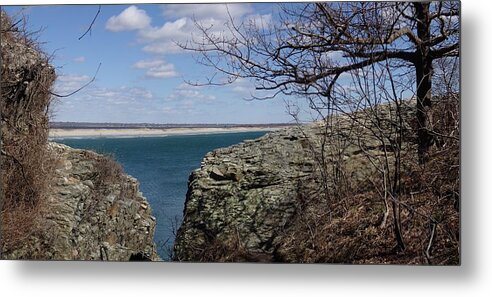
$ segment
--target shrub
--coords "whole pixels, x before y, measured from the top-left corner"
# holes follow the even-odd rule
[[[54,69],[50,66],[48,57],[37,48],[36,42],[31,35],[10,20],[3,10],[1,16],[1,134],[1,159],[2,177],[1,232],[2,236],[1,251],[10,250],[22,243],[31,233],[36,232],[36,221],[49,194],[50,178],[54,169],[52,157],[47,149],[48,127],[48,110],[52,98],[50,90],[56,77]]]

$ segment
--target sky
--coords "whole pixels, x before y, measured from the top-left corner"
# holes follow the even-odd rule
[[[306,98],[297,98],[281,94],[270,100],[248,100],[255,93],[254,82],[246,79],[237,79],[234,83],[223,86],[194,86],[186,82],[204,83],[211,78],[219,82],[221,77],[216,70],[198,63],[199,54],[184,50],[177,45],[200,39],[200,34],[194,22],[199,23],[219,34],[227,34],[226,22],[232,17],[235,24],[247,23],[251,21],[265,29],[279,23],[279,5],[274,3],[158,4],[140,4],[102,5],[100,9],[98,5],[41,5],[4,7],[14,20],[25,17],[28,31],[37,32],[35,36],[46,54],[52,57],[51,63],[56,67],[58,77],[54,87],[55,94],[63,95],[70,94],[94,79],[92,83],[73,95],[57,99],[53,105],[52,121],[134,123],[199,123],[220,124],[288,123],[296,121],[288,112],[287,101],[299,115],[298,119],[304,122],[321,118],[314,109],[310,108]],[[346,93],[357,98],[359,85],[351,75],[369,78],[363,70],[355,70],[351,73],[343,73],[337,81],[336,89],[340,91],[342,101]],[[415,84],[407,77],[402,77],[401,98],[408,99],[415,95]],[[320,57],[339,65],[354,62],[335,50]],[[406,75],[410,68],[392,64],[392,74],[397,75]],[[404,36],[393,43],[395,47],[406,48],[411,42]],[[368,93],[376,97],[384,95],[377,92]],[[270,93],[259,93],[263,96],[274,95],[275,90]],[[391,85],[384,85],[385,89],[391,89]],[[80,38],[90,28],[89,34]],[[96,14],[95,22],[90,26]]]
[[[251,19],[267,21],[276,16],[277,4],[262,3],[256,4],[238,3],[233,4],[153,4],[117,5],[103,5],[90,33],[79,40],[80,36],[87,30],[98,10],[98,5],[12,6],[4,8],[14,18],[25,17],[30,31],[39,31],[36,35],[44,51],[51,56],[58,75],[54,91],[61,95],[69,94],[91,80],[97,71],[94,82],[79,92],[66,98],[58,98],[53,108],[52,121],[141,123],[284,123],[293,121],[286,108],[283,97],[267,100],[249,100],[253,86],[252,82],[242,79],[231,85],[196,87],[185,82],[202,80],[213,75],[213,70],[197,63],[193,54],[179,48],[174,42],[187,42],[196,32],[192,19],[207,24],[214,24],[219,30],[228,17],[227,10],[238,20]]]

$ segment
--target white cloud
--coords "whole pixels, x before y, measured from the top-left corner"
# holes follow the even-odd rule
[[[250,4],[167,4],[162,6],[164,16],[169,17],[179,17],[177,18],[185,17],[199,19],[209,18],[220,19],[228,19],[230,14],[234,18],[240,17],[244,15],[253,11]]]
[[[135,63],[132,67],[138,69],[146,69],[145,78],[168,78],[175,77],[178,75],[173,64],[165,62],[164,60],[158,59],[153,60],[142,60]]]
[[[157,54],[167,54],[178,53],[183,52],[182,48],[180,48],[176,42],[181,42],[179,41],[164,41],[162,42],[157,42],[149,44],[143,47],[143,51],[148,53]]]
[[[138,69],[144,69],[148,68],[157,67],[165,63],[163,60],[155,59],[157,60],[142,60],[135,63],[132,67]]]
[[[254,83],[244,78],[237,78],[230,86],[231,90],[243,96],[247,96],[250,97],[252,93],[255,89]]]
[[[153,78],[168,78],[175,77],[178,75],[174,68],[174,64],[165,64],[152,68],[150,68],[146,73],[146,77]]]
[[[78,89],[91,80],[91,77],[84,75],[71,74],[67,74],[65,75],[59,75],[55,83],[55,93],[62,95],[70,93]]]
[[[125,100],[127,101],[131,99],[152,99],[154,96],[152,92],[144,88],[123,86],[118,88],[106,88],[97,86],[95,83],[89,85],[74,96],[67,97],[66,101],[76,100],[79,98],[84,98],[84,100],[91,100],[99,98],[108,98]],[[55,91],[60,94],[65,93],[72,92],[84,85],[92,79],[91,76],[74,74],[67,74],[58,76],[55,86]]]
[[[148,43],[143,48],[144,51],[149,53],[160,54],[179,53],[185,51],[178,45],[187,43],[198,33],[194,21],[188,18],[184,17],[171,22],[166,22],[162,27],[154,27],[144,30],[140,30],[138,34],[139,40],[141,42]],[[226,21],[218,19],[208,18],[197,20],[197,23],[206,28],[210,28],[209,33],[217,36],[222,35],[227,32],[225,25]]]
[[[262,15],[258,14],[252,14],[254,15],[249,15],[245,17],[244,23],[261,29],[264,29],[272,26],[272,15],[270,14],[266,14]]]
[[[144,88],[136,87],[129,88],[127,87],[122,87],[121,90],[125,91],[132,96],[138,97],[141,98],[150,99],[154,98],[154,96],[152,92]]]
[[[80,56],[73,59],[73,61],[77,63],[82,63],[86,61],[86,60],[85,56]]]
[[[238,3],[234,4],[166,4],[162,5],[163,13],[167,20],[162,26],[151,26],[151,19],[144,10],[140,9],[132,5],[116,16],[112,16],[106,23],[106,29],[114,32],[136,30],[138,31],[137,39],[140,43],[144,44],[142,48],[144,52],[155,54],[166,54],[181,53],[185,51],[178,44],[185,44],[192,39],[194,34],[201,34],[196,30],[195,21],[202,26],[209,29],[209,33],[217,36],[228,34],[226,23],[229,22],[231,17],[238,23],[243,21],[247,24],[254,24],[261,28],[268,27],[271,23],[272,18],[271,14],[252,14],[254,11],[251,4]],[[194,36],[198,38],[201,36]]]
[[[168,100],[174,101],[176,100],[180,100],[182,104],[189,106],[193,105],[196,101],[213,101],[217,98],[213,95],[203,94],[205,93],[201,92],[202,88],[193,86],[186,84],[181,84],[168,96]]]
[[[150,25],[151,19],[144,10],[140,9],[133,5],[132,5],[119,14],[120,15],[110,17],[106,24],[106,29],[113,32],[128,31],[142,29],[147,27]]]
[[[123,105],[128,104],[133,104],[142,101],[142,99],[152,99],[154,96],[152,92],[144,88],[136,87],[131,87],[124,86],[117,88],[107,88],[95,87],[87,91],[87,95],[93,98],[101,98],[106,100],[110,103]]]
[[[157,110],[160,106],[159,100],[155,100],[155,96],[152,92],[145,88],[124,86],[111,88],[103,87],[91,84],[86,88],[79,92],[62,100],[56,101],[54,108],[54,120],[63,121],[112,122],[141,122],[150,121],[147,117],[148,113]]]
[[[111,98],[115,97],[118,93],[114,91],[104,88],[97,88],[99,89],[95,89],[89,94],[93,97],[96,97]]]
[[[160,28],[156,27],[152,27],[148,29],[139,31],[139,37],[146,41],[153,41],[161,39],[171,38],[178,37],[183,37],[187,34],[185,32],[189,31],[189,25],[188,26],[188,30],[183,30],[187,24],[187,23],[190,24],[190,21],[186,18],[181,18],[173,22],[167,22]]]
[[[216,99],[216,97],[212,95],[207,95],[200,92],[196,90],[175,90],[174,92],[170,94],[168,98],[172,100],[181,99],[189,100],[192,99],[212,101]],[[190,101],[185,101],[188,102],[192,102]]]
[[[253,22],[260,26],[266,26],[271,20],[271,15],[247,15],[253,11],[250,4],[167,4],[163,6],[163,15],[172,20],[165,23],[161,26],[147,28],[138,32],[138,37],[139,41],[146,44],[142,49],[146,52],[156,54],[167,54],[185,52],[177,44],[185,44],[192,39],[196,34],[200,34],[197,30],[195,22],[204,27],[209,29],[209,33],[218,36],[229,33],[225,23],[230,21],[229,15],[238,22],[243,21],[247,23]],[[197,39],[201,36],[195,36]]]
[[[271,91],[265,90],[259,90],[255,84],[253,80],[245,78],[238,78],[231,83],[227,85],[229,90],[239,95],[241,99],[246,100],[250,100],[256,98],[266,98],[272,95]]]
[[[158,54],[182,52],[182,49],[176,43],[183,43],[190,39],[192,33],[195,29],[193,22],[187,18],[181,18],[171,22],[166,22],[162,27],[152,27],[145,30],[139,30],[138,37],[141,42],[147,43],[148,44],[142,48],[146,52]]]
[[[62,82],[86,82],[90,80],[90,77],[86,75],[69,74],[67,75],[62,75],[58,76],[58,80]]]

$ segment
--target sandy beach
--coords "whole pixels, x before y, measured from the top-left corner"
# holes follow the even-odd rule
[[[219,133],[249,132],[260,131],[272,131],[281,129],[284,127],[233,127],[229,128],[179,128],[157,129],[136,128],[132,129],[50,129],[49,134],[49,138],[88,137],[140,137],[182,135],[210,134]]]

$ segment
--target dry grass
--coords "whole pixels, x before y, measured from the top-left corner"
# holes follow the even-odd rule
[[[311,182],[303,183],[298,189],[296,212],[293,218],[274,240],[272,253],[255,253],[245,246],[238,232],[231,234],[226,233],[205,235],[207,245],[187,246],[194,260],[202,262],[271,262],[316,263],[383,264],[456,265],[460,263],[460,197],[459,188],[460,184],[459,109],[459,96],[452,95],[435,103],[432,117],[435,134],[435,144],[429,153],[429,159],[424,165],[418,162],[414,135],[415,128],[409,123],[409,132],[403,140],[401,159],[400,184],[398,188],[396,205],[389,194],[385,205],[382,193],[388,193],[383,187],[383,176],[378,174],[362,154],[356,153],[336,166],[338,171],[327,169],[328,174],[339,173],[336,180],[343,186],[330,186],[328,196],[322,184],[322,175],[314,173]],[[394,221],[392,217],[394,204],[401,210],[400,221],[404,250],[397,244]],[[382,150],[375,150],[366,153],[374,161],[384,157]],[[390,157],[390,166],[385,171],[394,172],[394,157]],[[330,159],[326,166],[333,164]],[[346,129],[346,125],[339,128]]]
[[[349,194],[340,191],[332,201],[326,201],[320,193],[305,190],[299,203],[297,215],[282,236],[279,246],[274,256],[278,261],[287,262],[360,263],[369,264],[373,263],[455,265],[460,263],[460,234],[459,205],[460,201],[459,142],[459,101],[457,96],[450,96],[439,101],[434,108],[433,122],[436,133],[436,143],[430,152],[429,161],[423,165],[419,164],[415,158],[406,158],[402,175],[402,181],[398,204],[401,208],[401,217],[402,233],[406,248],[403,252],[397,248],[393,222],[390,218],[383,224],[385,208],[379,193],[375,187],[361,188]],[[373,185],[381,184],[376,177],[370,177]],[[388,211],[392,214],[392,206],[390,202]]]
[[[99,195],[107,195],[111,190],[111,186],[118,185],[123,188],[126,184],[124,171],[121,165],[115,161],[114,157],[110,155],[103,155],[105,156],[98,155],[94,164],[94,172],[95,176],[94,181],[94,186],[95,192]],[[121,193],[122,195],[125,193]]]
[[[237,230],[228,236],[221,236],[225,238],[220,238],[213,236],[207,239],[208,243],[205,248],[195,248],[193,252],[195,253],[194,257],[199,262],[211,262],[215,263],[236,262],[265,262],[265,263],[274,261],[273,256],[263,253],[251,251],[246,247]]]
[[[37,56],[33,54],[37,49],[34,42],[27,33],[18,27],[13,27],[9,18],[2,11],[1,22],[1,79],[1,142],[2,194],[1,217],[2,251],[10,250],[21,244],[27,237],[36,232],[37,220],[48,196],[54,163],[50,154],[47,149],[48,123],[47,111],[51,100],[50,90],[55,79],[55,73],[48,63],[48,59],[41,53]],[[21,58],[33,64],[28,67],[19,64]],[[26,53],[32,53],[29,57]]]
[[[91,199],[88,199],[83,212],[83,220],[94,214],[96,208],[99,207],[104,198],[111,194],[116,194],[115,200],[122,200],[128,197],[133,197],[135,193],[128,182],[122,166],[116,162],[113,156],[109,155],[101,155],[90,152],[83,152],[87,154],[88,159],[94,160],[91,179],[94,182],[91,194]],[[112,205],[107,211],[107,215],[112,218],[116,216],[119,209],[114,201]]]

